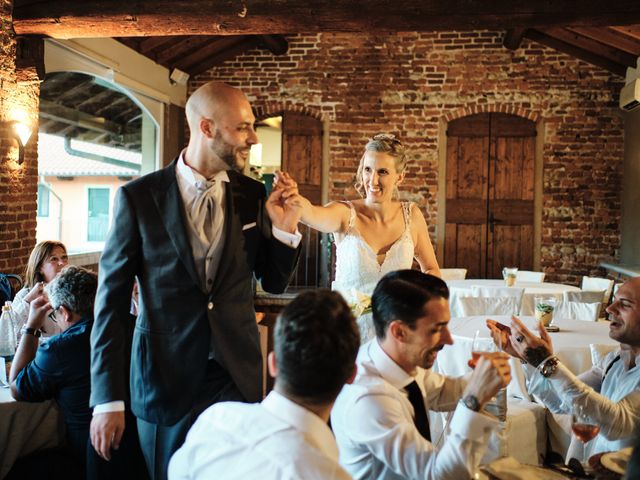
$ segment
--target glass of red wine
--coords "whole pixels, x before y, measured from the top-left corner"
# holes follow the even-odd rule
[[[572,407],[572,423],[571,421],[572,430],[576,437],[586,445],[590,441],[597,436],[600,430],[600,426],[595,423],[588,414],[584,406],[579,404],[574,404]]]

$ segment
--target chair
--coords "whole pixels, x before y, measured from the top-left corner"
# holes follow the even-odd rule
[[[466,277],[467,269],[463,268],[441,268],[440,271],[442,280],[446,281],[449,280],[464,280]]]
[[[516,274],[516,282],[527,282],[540,283],[544,282],[545,274],[544,272],[528,271],[519,270]]]
[[[592,277],[583,276],[581,286],[582,290],[592,291],[599,290],[604,290],[604,293],[602,302],[604,305],[608,305],[612,292],[614,284],[614,281],[609,279]]]
[[[514,314],[518,314],[520,310],[524,293],[524,288],[512,287],[485,287],[474,285],[472,288],[472,297],[490,298],[511,297],[516,298],[517,308]]]
[[[566,302],[593,303],[601,303],[606,291],[597,291],[567,291],[563,292],[563,301]]]
[[[554,321],[563,319],[587,321],[597,321],[602,303],[599,302],[593,303],[573,302],[563,301],[556,307],[556,311],[554,313]]]
[[[510,297],[466,297],[458,298],[459,307],[463,316],[486,315],[516,315],[519,309],[518,299],[512,296]]]

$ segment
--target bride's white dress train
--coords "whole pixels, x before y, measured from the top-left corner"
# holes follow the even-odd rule
[[[346,202],[350,209],[350,218],[348,228],[341,240],[336,242],[336,267],[335,280],[332,284],[332,289],[341,293],[351,306],[358,302],[356,291],[371,296],[378,281],[386,274],[392,271],[411,268],[413,261],[415,248],[411,233],[411,209],[413,204],[409,202],[402,202],[402,206],[405,228],[401,235],[391,246],[386,253],[383,262],[379,263],[376,254],[355,227],[356,212],[351,202]],[[357,319],[362,343],[367,341],[375,336],[375,330],[370,312],[362,315]]]

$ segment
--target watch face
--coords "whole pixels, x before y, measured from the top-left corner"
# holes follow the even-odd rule
[[[467,395],[467,396],[463,398],[463,403],[464,403],[466,407],[475,412],[479,411],[479,403],[478,398],[472,395]]]

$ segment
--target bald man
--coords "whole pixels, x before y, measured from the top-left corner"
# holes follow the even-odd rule
[[[278,294],[284,290],[296,264],[300,234],[296,231],[300,211],[287,205],[289,190],[276,188],[267,200],[263,185],[238,173],[246,164],[251,146],[258,141],[253,125],[255,121],[250,104],[242,92],[223,83],[211,82],[199,87],[187,101],[186,114],[191,136],[187,147],[170,166],[129,183],[118,190],[113,221],[100,262],[99,282],[92,335],[91,404],[94,408],[90,440],[100,455],[109,460],[112,448],[117,448],[125,426],[123,411],[128,398],[126,336],[133,279],[139,281],[139,312],[134,329],[130,371],[130,403],[136,416],[143,453],[152,479],[165,479],[170,455],[181,445],[190,426],[204,409],[217,401],[260,401],[262,365],[253,301],[252,279],[254,274],[266,291]]]
[[[609,451],[616,451],[634,444],[635,433],[640,426],[640,339],[640,276],[626,282],[618,289],[613,303],[607,307],[609,323],[609,337],[621,343],[620,348],[611,352],[590,369],[576,377],[553,353],[551,338],[543,327],[539,326],[539,336],[528,330],[518,318],[513,316],[510,335],[494,326],[490,327],[497,344],[499,335],[507,352],[528,364],[525,368],[529,393],[534,394],[554,413],[571,413],[572,408],[581,407],[589,418],[589,422],[599,427],[599,434],[585,445],[573,436],[567,455],[567,460],[573,457],[586,461],[593,454]]]

